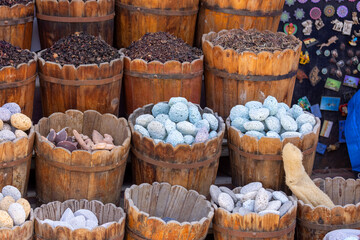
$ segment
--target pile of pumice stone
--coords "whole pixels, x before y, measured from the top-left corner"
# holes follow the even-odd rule
[[[10,185],[6,185],[2,190],[0,194],[0,228],[11,228],[15,226],[19,226],[23,224],[29,216],[31,209],[29,202],[25,199],[21,197],[21,192],[15,187]]]
[[[226,187],[218,187],[212,184],[210,188],[210,193],[212,201],[219,207],[224,209],[232,213],[237,213],[243,216],[250,213],[256,213],[262,216],[270,213],[278,215],[281,217],[287,213],[293,205],[292,201],[289,198],[286,194],[280,191],[270,191],[263,188],[262,183],[258,182],[252,182],[236,190],[240,193],[235,193]]]
[[[40,220],[41,225],[46,223],[55,228],[58,226],[66,227],[72,230],[74,230],[82,228],[86,229],[91,230],[99,226],[99,222],[98,219],[95,214],[91,211],[87,209],[80,209],[74,212],[69,208],[67,208],[64,212],[61,217],[59,221],[53,220],[48,219]],[[101,226],[105,228],[116,222],[110,222],[100,225]]]
[[[219,129],[219,121],[214,114],[206,113],[201,114],[198,107],[183,97],[172,97],[168,103],[164,102],[160,102],[154,105],[151,111],[151,114],[144,114],[137,117],[134,129],[144,136],[154,139],[156,144],[160,142],[169,143],[175,146],[179,144],[186,144],[191,145],[191,144],[204,142],[210,139],[217,137]]]
[[[305,112],[299,105],[295,104],[290,108],[286,103],[278,103],[275,97],[269,96],[264,100],[264,104],[258,101],[252,101],[248,102],[244,105],[237,105],[231,109],[230,114],[231,125],[246,135],[252,136],[259,139],[262,137],[280,138],[281,139],[295,137],[302,137],[303,135],[313,131],[316,121],[315,117],[308,112]]]
[[[21,113],[21,109],[18,104],[13,102],[9,102],[0,107],[0,142],[13,141],[19,138],[24,137],[28,137],[27,131],[31,128],[32,124],[31,119],[24,114]]]

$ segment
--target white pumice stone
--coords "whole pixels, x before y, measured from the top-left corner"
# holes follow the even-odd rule
[[[242,118],[249,119],[249,109],[246,107],[242,105],[235,105],[230,111],[230,120],[233,121],[237,118],[241,117]]]
[[[161,122],[157,121],[153,121],[148,124],[147,129],[149,133],[151,138],[156,139],[164,139],[166,136],[166,132],[165,127]]]
[[[243,203],[243,208],[247,209],[248,211],[253,212],[254,210],[254,208],[255,200],[248,200]]]
[[[62,215],[60,219],[60,221],[64,221],[67,222],[71,219],[75,217],[73,211],[69,208],[67,208]]]
[[[282,127],[287,131],[296,131],[298,128],[298,126],[296,122],[292,117],[285,115],[283,116],[282,116],[280,120],[281,124]]]
[[[265,136],[264,133],[257,131],[248,131],[244,134],[246,135],[260,139]]]
[[[139,132],[143,137],[150,137],[149,133],[146,128],[142,127],[144,126],[138,125],[137,124],[134,126],[134,130]]]
[[[250,183],[242,187],[240,191],[241,194],[244,194],[255,191],[257,192],[261,187],[262,189],[262,183],[260,182],[254,182]]]
[[[98,220],[96,216],[92,211],[85,209],[81,209],[77,210],[74,214],[75,217],[80,216],[84,216],[86,220],[91,220],[97,223],[98,225]]]
[[[245,106],[246,107],[249,109],[258,109],[263,107],[261,106],[263,106],[261,102],[257,101],[250,101],[246,103]]]
[[[66,227],[70,229],[70,230],[74,230],[74,229],[68,222],[62,221],[53,221],[52,227],[53,226],[55,228],[59,226],[64,227]]]
[[[277,133],[273,131],[269,131],[266,133],[266,137],[276,138],[280,138],[280,135]]]
[[[278,104],[278,109],[283,108],[287,111],[288,110],[290,109],[288,105],[285,103],[281,102],[279,103]]]
[[[294,104],[290,110],[288,111],[290,111],[293,118],[296,119],[302,114],[304,113],[302,108],[299,105],[295,104]]]
[[[280,120],[277,118],[273,116],[268,117],[265,121],[266,127],[267,127],[269,131],[274,131],[272,132],[280,133],[281,127]]]
[[[150,114],[144,114],[137,117],[135,122],[136,124],[141,126],[145,128],[147,127],[150,122],[154,120],[154,116],[153,116]]]
[[[226,193],[222,192],[223,193],[220,193],[218,198],[219,206],[225,209],[230,212],[234,209],[234,202],[230,195]]]
[[[242,216],[243,216],[252,212],[253,211],[251,211],[244,207],[241,207],[238,211],[238,213]]]
[[[243,194],[238,194],[240,193],[236,194],[235,195],[238,201],[245,195]]]
[[[158,114],[154,120],[159,122],[163,124],[164,126],[166,121],[167,120],[169,119],[169,115],[165,114],[159,114],[159,116]]]
[[[195,124],[195,126],[198,130],[202,128],[205,128],[209,133],[210,129],[210,125],[209,122],[205,119],[203,119],[199,121]]]
[[[238,213],[238,212],[240,208],[241,207],[235,206],[233,210],[232,209],[232,213]]]
[[[288,201],[290,200],[288,198],[283,192],[279,191],[274,191],[272,194],[274,199],[276,200],[280,200],[283,204],[284,203]]]
[[[272,197],[272,193],[270,191],[266,190],[266,192],[268,196],[268,201],[271,201],[273,196]]]
[[[245,118],[240,117],[236,118],[233,122],[232,120],[231,125],[232,126],[241,131],[242,132],[246,132],[246,129],[244,127],[244,123],[249,122],[249,120]]]
[[[158,102],[160,103],[155,104],[152,109],[152,115],[155,117],[160,114],[168,114],[169,112],[170,107],[169,104],[162,102]]]
[[[218,123],[219,125],[217,118],[212,114],[208,113],[204,113],[202,116],[204,120],[205,118],[209,123],[210,125],[210,129],[214,131],[217,131],[218,127]]]
[[[86,220],[84,216],[82,215],[78,215],[80,216],[77,216],[69,220],[68,222],[74,229],[85,228]]]
[[[11,217],[13,219],[14,225],[18,225],[18,226],[24,223],[25,222],[26,214],[24,209],[21,204],[17,203],[13,203],[9,206],[8,213]]]
[[[313,131],[313,127],[310,123],[307,123],[303,124],[300,128],[299,133],[304,134],[305,134],[309,133]]]
[[[187,121],[183,121],[176,124],[176,126],[177,130],[184,135],[190,135],[195,136],[197,132],[195,125]]]
[[[265,210],[273,210],[278,211],[282,204],[281,201],[277,200],[273,200],[272,202],[271,200],[268,204],[268,205]]]
[[[269,200],[267,192],[264,188],[260,188],[255,198],[255,203],[254,208],[255,212],[260,212],[266,209],[266,208],[268,204]]]
[[[280,216],[282,216],[286,214],[292,206],[292,202],[291,201],[287,201],[284,203],[283,204],[278,211],[280,212]]]
[[[242,202],[244,202],[248,200],[255,200],[256,194],[257,196],[257,191],[251,191],[253,192],[249,192],[243,195],[243,197],[239,200]]]
[[[219,205],[218,200],[219,196],[221,192],[221,190],[215,185],[211,185],[210,188],[210,195],[213,201],[218,205]]]
[[[262,122],[258,121],[250,121],[243,124],[244,128],[248,131],[258,131],[260,132],[264,130],[264,126]]]
[[[165,122],[165,127],[167,134],[168,134],[174,130],[176,130],[176,123],[173,122],[169,119],[168,118]]]
[[[258,109],[250,109],[249,112],[249,116],[251,120],[256,121],[262,121],[266,119],[269,115],[269,109],[265,108],[260,108]]]
[[[16,201],[21,198],[21,194],[19,190],[15,187],[10,185],[6,185],[8,186],[3,187],[2,191],[2,195],[5,196],[3,197],[10,196]]]
[[[184,142],[189,145],[193,144],[193,143],[195,139],[192,135],[185,135],[184,138]]]
[[[264,100],[263,107],[269,109],[270,115],[272,116],[276,114],[278,110],[278,102],[276,98],[272,96],[269,96]]]
[[[98,223],[94,221],[89,219],[90,220],[86,220],[86,222],[85,226],[89,228],[90,229],[96,228],[98,225]]]
[[[306,123],[310,123],[313,127],[314,125],[315,127],[316,121],[315,117],[311,114],[307,113],[305,113],[301,114],[297,119],[296,117],[296,123],[297,123],[299,128],[304,124]]]
[[[275,116],[276,118],[281,119],[282,116],[287,115],[287,110],[285,108],[281,107],[280,107],[277,112]]]
[[[177,103],[181,102],[182,103],[186,104],[186,105],[188,104],[188,100],[186,98],[182,97],[174,97],[170,98],[170,99],[168,103],[170,107]]]
[[[193,124],[194,124],[199,121],[203,119],[202,118],[199,110],[194,104],[191,104],[188,109],[189,109],[189,121]]]
[[[237,202],[237,199],[234,193],[228,188],[224,186],[222,186],[218,188],[221,190],[221,191],[226,193],[230,195],[234,202]]]
[[[280,215],[280,212],[279,211],[271,210],[264,210],[258,213],[260,216],[263,216],[267,214],[273,214]]]

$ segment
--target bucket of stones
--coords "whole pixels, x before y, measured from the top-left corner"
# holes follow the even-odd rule
[[[156,103],[162,101],[166,101],[172,97],[184,97],[195,103],[200,105],[203,69],[203,55],[201,50],[192,47],[188,45],[182,40],[164,32],[145,34],[141,39],[133,43],[126,49],[119,50],[125,54],[124,63],[124,83],[127,113],[130,114],[136,109],[150,103]]]
[[[213,222],[214,239],[234,240],[251,239],[279,239],[294,240],[297,209],[297,200],[295,196],[288,196],[284,193],[280,191],[274,191],[270,189],[265,190],[260,182],[254,182],[242,187],[238,187],[232,190],[225,187],[219,187],[212,185],[210,189],[212,204],[215,210]]]
[[[82,111],[91,109],[104,113],[118,114],[123,71],[123,56],[117,50],[98,38],[84,33],[76,33],[59,40],[53,46],[38,53],[39,63],[39,75],[41,90],[41,97],[44,117],[56,112],[64,112],[69,109],[76,109]]]
[[[131,135],[127,122],[124,118],[118,118],[111,114],[104,114],[91,110],[85,111],[84,113],[77,110],[69,110],[64,113],[57,113],[53,114],[48,118],[42,118],[35,127],[36,135],[36,143],[35,147],[36,155],[36,188],[37,196],[40,201],[45,203],[53,201],[64,201],[68,199],[79,199],[98,200],[104,203],[112,203],[119,204],[127,157],[129,152]]]
[[[232,182],[234,186],[243,185],[257,181],[262,182],[265,188],[270,188],[278,190],[289,191],[285,184],[285,175],[282,157],[282,150],[286,143],[290,142],[297,146],[303,153],[303,160],[302,162],[307,173],[311,175],[315,157],[321,123],[320,119],[305,111],[298,105],[293,105],[291,109],[284,103],[278,103],[274,97],[268,96],[263,103],[256,101],[251,101],[243,105],[238,105],[232,108],[229,116],[226,122],[228,137],[228,145],[230,152],[230,157],[232,176]]]
[[[67,0],[58,1],[48,0],[36,0],[36,15],[38,23],[39,35],[41,47],[43,49],[51,47],[56,42],[60,39],[76,32],[85,32],[91,35],[99,37],[110,45],[113,45],[113,38],[115,10],[115,0]]]
[[[172,186],[167,183],[161,183],[155,182],[151,185],[146,183],[139,185],[133,185],[125,190],[124,199],[125,211],[127,215],[126,224],[126,239],[131,240],[147,240],[170,239],[174,240],[181,239],[197,240],[206,238],[214,214],[214,210],[211,206],[210,202],[202,195],[193,190],[187,190],[181,186],[177,185]]]
[[[350,179],[345,180],[343,177],[336,177],[334,178],[327,178],[323,179],[319,178],[314,179],[313,182],[327,195],[328,195],[335,205],[335,206],[331,208],[321,205],[315,207],[311,204],[298,200],[297,231],[297,239],[302,240],[308,239],[317,240],[322,240],[327,233],[339,229],[360,229],[360,180]]]
[[[125,230],[125,214],[122,208],[118,207],[111,203],[105,204],[96,200],[89,201],[84,199],[78,200],[71,199],[63,202],[59,202],[57,201],[42,205],[34,210],[35,224],[35,240],[69,239],[81,239],[104,240],[113,240],[111,239],[121,240],[124,238]]]
[[[197,105],[191,103],[184,98],[176,97],[178,98],[171,98],[169,102],[162,102],[155,104],[150,104],[136,110],[130,116],[128,120],[132,134],[132,169],[134,178],[136,184],[157,182],[167,182],[173,185],[180,185],[188,189],[192,189],[208,197],[210,185],[214,183],[217,173],[222,146],[222,141],[225,130],[225,125],[221,117],[220,117],[211,110],[207,108],[203,110]]]
[[[21,197],[22,195],[18,189],[10,185],[6,185],[8,186],[3,187],[0,195],[0,239],[7,240],[33,240],[34,224],[34,214],[29,202],[25,199]]]
[[[34,0],[17,0],[15,1],[0,1],[0,39],[8,42],[15,46],[19,47],[23,49],[31,49],[32,36],[34,13]]]
[[[0,51],[4,55],[0,57],[0,106],[9,102],[16,102],[20,107],[22,112],[32,119],[35,87],[35,82],[37,74],[37,55],[29,50],[22,50],[18,47],[16,47],[5,41],[0,41]]]
[[[31,163],[31,159],[33,155],[33,147],[35,136],[34,128],[32,125],[31,119],[22,113],[20,107],[15,103],[5,103],[0,109],[0,154],[0,189],[7,185],[11,185],[19,189],[22,195],[26,196],[29,178]]]
[[[207,106],[217,112],[224,118],[228,116],[232,107],[238,104],[244,104],[250,100],[262,101],[269,95],[273,96],[279,101],[291,104],[302,44],[300,40],[293,36],[289,36],[283,33],[275,33],[268,31],[260,31],[253,29],[246,31],[239,29],[233,29],[231,30],[223,30],[217,33],[213,32],[203,35],[202,40],[202,47],[205,58],[205,80],[206,102]]]

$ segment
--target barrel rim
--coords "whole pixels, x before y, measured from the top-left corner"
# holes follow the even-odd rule
[[[25,4],[21,3],[15,3],[17,4],[10,6],[12,7],[4,5],[0,5],[0,14],[4,7],[6,11],[8,8],[9,10],[13,8],[16,8],[20,6],[21,7],[28,7],[32,4],[33,5],[35,4],[35,0],[33,0]],[[1,20],[1,15],[0,18]]]
[[[166,182],[154,182],[151,184],[147,183],[143,183],[139,185],[134,184],[130,187],[125,189],[124,196],[125,206],[125,210],[127,214],[133,211],[138,212],[138,213],[146,223],[147,219],[152,219],[162,226],[167,227],[172,227],[174,223],[179,226],[183,227],[187,225],[193,225],[198,224],[203,225],[207,221],[211,221],[214,215],[214,209],[211,204],[206,198],[205,196],[201,194],[194,190],[188,190],[184,187],[180,185],[172,185]],[[138,189],[143,186],[150,186],[154,187],[154,185],[167,185],[171,187],[171,189],[178,188],[186,191],[186,193],[190,192],[194,194],[199,198],[200,197],[205,202],[207,207],[209,207],[210,211],[206,217],[202,217],[200,220],[194,221],[189,222],[189,221],[180,222],[176,220],[173,220],[166,222],[162,219],[160,217],[152,216],[148,213],[140,210],[135,204],[131,197],[131,193],[134,189]],[[131,207],[134,210],[130,210]]]
[[[5,66],[0,68],[0,72],[3,71],[9,71],[7,70],[12,69],[19,70],[22,66],[26,66],[29,67],[34,64],[36,65],[37,61],[38,61],[38,57],[36,53],[35,52],[31,52],[31,51],[27,49],[22,49],[27,51],[30,52],[33,56],[33,58],[27,62],[26,63],[22,63],[16,66],[17,67],[11,66]]]
[[[12,228],[0,227],[0,239],[2,236],[2,234],[4,234],[5,238],[3,239],[8,239],[7,237],[9,236],[7,232],[10,231],[18,232],[14,235],[17,236],[22,236],[25,228],[29,226],[29,227],[31,231],[31,238],[28,240],[32,239],[34,229],[34,225],[35,219],[34,210],[31,208],[30,210],[29,219],[19,226],[15,226]],[[4,233],[2,233],[3,231]],[[11,237],[10,239],[12,239]]]
[[[47,223],[42,223],[39,221],[43,221],[38,217],[39,212],[43,211],[43,208],[49,206],[55,206],[55,208],[58,204],[58,207],[63,208],[69,204],[73,203],[76,204],[80,205],[80,203],[89,204],[93,203],[100,204],[101,208],[110,207],[115,210],[120,212],[121,216],[122,215],[118,222],[113,222],[113,223],[105,227],[100,225],[95,228],[92,229],[92,230],[84,228],[81,230],[85,230],[87,233],[96,232],[98,228],[103,228],[108,229],[115,224],[119,224],[121,225],[125,223],[125,220],[126,214],[122,208],[118,207],[114,204],[113,203],[109,203],[105,204],[98,200],[93,200],[89,201],[85,199],[75,200],[77,199],[70,199],[63,202],[57,201],[50,202],[46,204],[43,204],[39,207],[35,208],[33,215],[34,215],[34,222],[42,228],[41,226],[49,226],[46,228],[49,228],[54,231],[64,231],[63,228],[69,229],[69,228],[62,226],[58,226],[55,228],[51,226]],[[69,230],[73,233],[77,230]],[[88,208],[83,208],[86,209]]]
[[[6,143],[7,144],[9,143],[13,145],[14,149],[15,147],[18,143],[20,141],[22,141],[22,139],[26,139],[27,143],[29,143],[34,136],[35,134],[35,128],[33,124],[32,125],[29,133],[26,138],[25,136],[24,138],[24,136],[19,138],[17,138],[13,141],[5,141],[0,143],[0,146]]]

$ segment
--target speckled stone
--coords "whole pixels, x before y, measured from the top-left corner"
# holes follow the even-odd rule
[[[139,132],[143,137],[150,137],[149,132],[143,127],[139,125],[135,125],[134,128],[134,130]]]
[[[236,193],[235,195],[238,201],[242,200],[241,199],[244,195],[245,194]]]
[[[168,121],[169,119],[169,115],[165,114],[160,114],[156,116],[155,120],[163,124],[164,126],[165,124],[167,119]]]
[[[288,198],[283,192],[279,191],[274,191],[272,194],[274,199],[276,200],[280,200],[283,204],[284,203],[288,201],[290,200]]]
[[[256,121],[262,121],[266,119],[269,115],[269,109],[265,108],[259,108],[257,109],[250,109],[249,112],[249,116],[251,120]]]
[[[266,125],[266,127],[267,127],[269,131],[274,131],[272,132],[280,133],[281,127],[281,125],[279,119],[273,116],[268,117],[265,121]]]
[[[157,144],[161,142],[165,142],[164,141],[163,139],[153,139],[155,144]]]
[[[29,136],[23,131],[21,130],[16,130],[15,133],[16,138],[27,137]]]
[[[238,212],[241,216],[245,216],[245,215],[250,213],[253,212],[248,209],[244,207],[241,207],[238,211]]]
[[[98,220],[95,214],[91,211],[87,209],[80,209],[75,212],[74,211],[74,215],[75,217],[80,216],[84,216],[86,220],[91,220],[95,222],[97,223],[95,224],[98,224]]]
[[[254,182],[250,183],[242,187],[240,191],[241,194],[244,194],[255,191],[257,192],[261,187],[262,189],[262,183],[260,182]]]
[[[4,123],[3,125],[3,129],[1,130],[7,130],[11,131],[12,129],[11,125],[7,123]]]
[[[190,105],[188,109],[189,111],[189,121],[193,124],[197,123],[198,121],[202,120],[202,118],[199,110],[195,105],[191,105],[191,107]]]
[[[296,131],[298,128],[298,126],[296,122],[292,117],[285,115],[283,115],[280,120],[281,124],[282,127],[287,131]]]
[[[8,213],[11,217],[13,219],[14,225],[16,225],[18,226],[24,223],[25,222],[26,214],[24,209],[21,204],[17,203],[13,203],[9,206]]]
[[[21,113],[21,109],[19,105],[16,103],[14,102],[10,102],[5,104],[1,107],[8,109],[11,113],[12,114]]]
[[[147,129],[149,133],[151,138],[156,139],[164,139],[166,137],[166,133],[165,126],[161,123],[157,121],[153,121],[149,123]]]
[[[181,102],[177,102],[179,103],[176,103],[170,107],[169,115],[170,119],[171,120],[176,123],[183,121],[185,121],[188,119],[189,113],[187,106],[187,105]]]
[[[169,143],[173,145],[174,146],[178,145],[179,144],[183,144],[184,142],[184,138],[183,136],[179,131],[175,130],[171,132],[170,132],[167,137],[166,139],[166,143]]]
[[[21,198],[21,193],[16,187],[9,185],[5,185],[7,186],[4,186],[2,190],[2,194],[4,197],[9,196],[10,196],[16,201]]]
[[[86,220],[84,216],[80,215],[78,216],[73,218],[68,221],[69,224],[75,229],[84,228],[86,225]]]
[[[264,211],[260,211],[258,214],[261,216],[263,216],[267,214],[273,214],[280,215],[280,212],[279,211],[271,210],[262,210]]]
[[[221,190],[215,185],[211,185],[210,188],[210,195],[212,200],[218,205],[219,205],[218,200],[219,194],[220,196]]]
[[[205,119],[198,121],[195,125],[196,128],[199,129],[204,128],[209,132],[210,130],[210,126],[209,122]]]
[[[247,209],[248,211],[253,212],[254,210],[254,208],[255,200],[248,200],[243,203],[243,208]]]
[[[195,126],[191,123],[187,121],[183,121],[176,124],[176,126],[177,130],[184,135],[189,135],[196,136],[197,130]]]
[[[310,123],[307,123],[303,124],[300,128],[299,133],[304,134],[305,134],[309,133],[313,131],[313,127]]]
[[[234,209],[234,202],[230,195],[226,193],[223,192],[219,194],[218,200],[219,206],[225,209],[230,212]]]
[[[249,119],[249,109],[246,107],[242,105],[235,105],[230,111],[230,120],[233,121],[237,118],[241,117],[242,118]]]
[[[313,126],[315,126],[316,122],[316,120],[314,116],[308,113],[303,113],[305,114],[301,114],[297,119],[296,117],[296,124],[297,122],[299,129],[303,124],[307,123],[309,123]]]
[[[268,196],[268,201],[271,201],[272,199],[272,192],[271,192],[267,190],[266,191],[266,192]]]
[[[200,128],[202,129],[199,129],[196,135],[195,140],[194,142],[197,143],[204,142],[208,140],[209,135],[208,131],[204,128]]]
[[[274,200],[269,202],[267,208],[266,206],[266,210],[273,210],[278,211],[282,204],[281,201],[277,200]]]
[[[209,134],[209,139],[216,138],[217,136],[217,132],[215,131],[211,131]]]
[[[244,133],[246,132],[246,129],[244,127],[244,123],[249,122],[249,120],[245,118],[239,117],[237,118],[233,121],[231,122],[231,126],[232,126]]]
[[[300,137],[299,138],[301,137],[301,133],[297,132],[293,132],[292,131],[288,132],[285,132],[281,134],[281,138],[283,139],[288,138]]]
[[[176,123],[173,122],[169,119],[165,121],[165,128],[168,135],[171,131],[176,130]]]
[[[263,107],[269,109],[271,117],[272,116],[273,116],[277,113],[278,109],[278,102],[276,98],[272,96],[269,96],[264,100]]]
[[[218,127],[218,119],[212,114],[208,113],[204,113],[202,117],[209,122],[210,126],[210,129],[214,131],[217,131]]]
[[[300,115],[304,113],[302,108],[299,105],[295,104],[294,104],[291,109],[288,110],[288,111],[294,119],[297,119]]]
[[[155,117],[160,114],[168,114],[170,109],[170,105],[168,103],[162,102],[158,102],[160,103],[155,104],[152,109],[152,115]]]
[[[26,131],[30,129],[32,125],[31,119],[24,114],[20,113],[16,113],[11,115],[11,125],[16,128],[20,130]]]
[[[265,189],[264,188],[260,188],[255,198],[255,203],[254,208],[255,212],[260,212],[266,209],[266,208],[268,204],[269,198],[268,200],[268,195]]]
[[[238,213],[238,212],[240,208],[241,207],[235,206],[233,210],[232,209],[232,213]]]
[[[282,108],[279,108],[275,116],[276,118],[281,119],[282,116],[287,115],[287,110],[286,109],[281,107]]]
[[[12,114],[11,113],[7,108],[0,107],[0,120],[2,120],[4,122],[8,122],[10,119]]]
[[[288,105],[285,103],[281,102],[279,103],[278,104],[278,109],[283,108],[285,108],[286,111],[290,109]]]
[[[249,192],[245,194],[244,193],[240,200],[241,203],[242,201],[242,203],[248,200],[255,200],[256,194],[257,196],[257,191],[251,191],[253,192]]]
[[[280,216],[282,216],[286,214],[292,206],[292,202],[291,201],[287,201],[283,203],[283,204],[278,211],[280,212]]]
[[[175,105],[175,104],[180,102],[185,104],[187,105],[188,103],[187,99],[183,97],[173,97],[169,100],[169,104],[170,108],[171,106]]]
[[[252,137],[255,137],[259,139],[265,136],[263,133],[256,131],[249,131],[244,134]]]
[[[232,190],[231,190],[228,188],[224,186],[222,186],[218,188],[221,190],[221,191],[226,193],[230,195],[234,202],[237,202],[237,199],[235,195]]]
[[[5,141],[12,141],[16,139],[16,138],[15,134],[11,131],[7,130],[1,130],[0,133],[0,142]]]
[[[258,109],[263,107],[262,103],[258,101],[250,101],[246,103],[245,106],[246,107],[249,109]]]
[[[258,121],[250,121],[243,124],[244,128],[248,131],[264,131],[264,126],[262,122]]]
[[[67,208],[62,215],[60,219],[60,221],[64,221],[67,222],[71,219],[75,217],[73,211],[69,208]]]
[[[276,138],[280,138],[280,135],[278,133],[271,131],[269,131],[266,133],[266,137]]]

